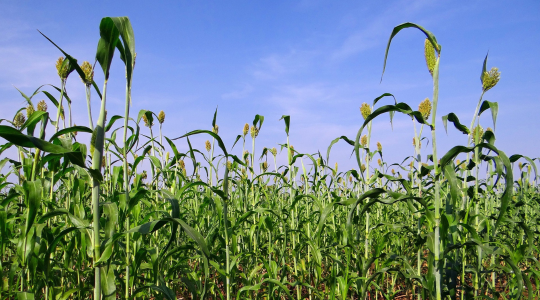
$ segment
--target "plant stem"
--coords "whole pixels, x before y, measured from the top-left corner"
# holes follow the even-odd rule
[[[94,152],[92,158],[92,169],[101,173],[101,168],[104,144],[104,137],[105,135],[104,131],[106,99],[107,78],[104,83],[100,113],[95,130],[96,139],[95,140]],[[96,177],[92,177],[92,195],[93,217],[93,233],[94,255],[94,264],[98,261],[101,255],[100,246],[100,222],[99,224],[100,218],[99,202],[100,194],[100,182]],[[94,265],[95,277],[94,288],[94,299],[97,300],[101,298],[101,285],[100,266]]]
[[[439,54],[436,61],[433,72],[433,96],[432,119],[432,137],[433,157],[435,178],[434,205],[435,209],[434,248],[436,289],[436,299],[441,300],[441,288],[440,259],[440,247],[441,247],[439,234],[440,218],[440,182],[437,178],[440,172],[437,158],[436,135],[435,127],[436,119],[436,112],[438,100],[438,90],[439,68],[440,54]]]

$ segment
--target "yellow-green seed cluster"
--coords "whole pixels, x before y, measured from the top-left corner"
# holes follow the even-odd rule
[[[431,102],[429,98],[425,98],[419,105],[419,109],[418,110],[422,115],[423,119],[427,121],[431,113],[432,107],[432,106]]]
[[[360,108],[360,110],[362,115],[364,119],[365,121],[371,113],[371,108],[368,103],[363,102]]]
[[[483,81],[482,83],[483,87],[483,91],[485,92],[496,86],[500,79],[500,70],[499,72],[497,67],[492,67],[490,71],[484,72]]]
[[[426,37],[424,45],[424,53],[427,66],[429,72],[433,77],[433,74],[437,59],[435,55],[435,50],[431,42]]]

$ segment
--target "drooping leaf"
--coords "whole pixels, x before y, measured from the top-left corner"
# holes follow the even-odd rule
[[[447,122],[449,121],[453,123],[456,129],[457,129],[463,133],[464,134],[469,134],[469,130],[466,125],[461,124],[458,117],[453,113],[451,113],[442,117],[443,124],[445,128],[446,133],[447,131]]]
[[[383,77],[385,70],[387,58],[391,42],[394,37],[402,30],[406,28],[416,28],[423,32],[431,43],[434,49],[440,54],[441,48],[441,47],[437,42],[436,38],[432,33],[421,26],[413,23],[408,22],[399,25],[395,27],[394,28],[391,34],[386,48],[384,61],[382,74],[381,77],[381,82]]]
[[[498,113],[498,103],[496,102],[491,102],[486,100],[481,104],[478,115],[479,117],[485,110],[490,109],[493,122],[494,130],[496,129],[496,121]]]
[[[119,40],[119,33],[118,29],[111,17],[106,17],[101,20],[100,27],[100,38],[97,49],[96,54],[96,58],[101,66],[106,80],[108,80],[110,68],[116,47]]]

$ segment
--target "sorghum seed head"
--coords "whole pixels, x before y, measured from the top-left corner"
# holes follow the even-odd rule
[[[252,138],[256,138],[258,135],[259,131],[257,127],[253,126],[251,126],[250,133]]]
[[[363,172],[366,170],[366,166],[363,164],[361,164],[361,169],[360,167],[362,173]]]
[[[27,117],[29,117],[33,114],[35,110],[32,104],[31,104],[27,106],[26,109]]]
[[[227,169],[227,170],[231,171],[232,169],[232,165],[231,161],[227,161],[226,165]]]
[[[153,126],[153,122],[149,122],[151,121],[147,118],[146,114],[143,114],[142,118],[144,122],[146,127],[151,127]]]
[[[68,64],[64,64],[64,57],[59,57],[57,61],[56,62],[56,66],[57,72],[60,78],[63,80],[67,78],[69,74],[69,66]]]
[[[15,127],[19,128],[23,127],[22,126],[26,121],[26,117],[20,111],[19,114],[18,112],[14,118],[13,122],[15,126]]]
[[[159,123],[162,124],[164,123],[165,119],[165,114],[163,110],[162,109],[159,113],[157,118]]]
[[[360,108],[360,110],[362,115],[364,119],[365,120],[371,113],[371,108],[368,103],[363,102]]]
[[[518,165],[520,170],[522,170],[523,166],[522,162],[518,162],[520,163]]]
[[[419,105],[419,109],[418,109],[425,121],[426,119],[426,122],[431,113],[432,107],[431,100],[430,102],[429,98],[425,98]]]
[[[367,141],[368,143],[367,139],[367,135],[363,135],[361,138],[361,141],[360,142],[363,147],[366,147],[367,145]]]
[[[265,160],[265,163],[264,161],[262,165],[263,171],[265,171],[265,173],[268,168],[268,164]]]
[[[46,112],[47,110],[47,105],[45,101],[43,100],[39,101],[39,102],[37,106],[37,110],[40,111]]]
[[[378,160],[378,165],[381,166],[382,166],[382,162],[380,158]]]
[[[102,162],[101,167],[104,168],[105,168],[106,164],[106,158],[104,155],[102,158]]]
[[[352,183],[353,179],[353,177],[351,176],[349,176],[349,182]]]
[[[243,131],[243,136],[245,137],[249,131],[249,125],[247,122],[244,126]]]
[[[184,160],[180,159],[178,162],[178,166],[181,170],[185,170],[185,164]]]
[[[395,170],[393,168],[391,171],[392,175],[395,175]]]
[[[382,151],[382,144],[379,142],[377,142],[377,147],[378,151]]]
[[[471,133],[472,135],[473,140],[475,144],[479,144],[482,140],[483,134],[484,133],[483,128],[479,125],[477,125],[473,130]]]
[[[277,150],[274,146],[270,151],[274,157],[277,156]]]
[[[493,133],[493,132],[492,128],[488,127],[486,130],[487,133],[488,131]]]
[[[81,66],[81,68],[84,74],[84,78],[81,78],[81,79],[85,85],[89,86],[91,85],[93,81],[94,71],[92,66],[88,61],[84,61]]]
[[[342,182],[342,178],[340,176],[337,181],[339,182],[337,183],[341,183]]]
[[[428,70],[433,77],[433,73],[436,62],[435,50],[431,42],[426,37],[425,41],[424,50],[425,58],[428,69]]]
[[[290,151],[291,156],[295,155],[294,154],[294,146],[290,145],[289,147],[291,148],[289,149]]]
[[[165,158],[165,162],[168,162],[170,157],[170,153],[168,152],[166,152]]]
[[[212,128],[212,132],[216,134],[218,134],[219,130],[219,126],[217,124]]]
[[[411,169],[414,167],[414,163],[412,160],[409,165]]]
[[[460,162],[459,158],[457,161],[456,159],[456,164],[459,165],[460,165],[461,160]]]
[[[147,172],[145,171],[143,171],[142,175],[141,173],[141,178],[142,180],[146,180],[147,178]]]
[[[499,82],[500,78],[500,70],[499,72],[497,67],[492,67],[490,71],[484,72],[483,81],[482,83],[483,87],[483,91],[485,92],[494,87]]]
[[[209,140],[208,139],[205,143],[205,147],[208,152],[211,150],[211,144]]]

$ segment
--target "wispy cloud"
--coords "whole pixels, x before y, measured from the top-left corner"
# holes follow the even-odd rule
[[[398,1],[380,14],[370,16],[366,16],[368,21],[361,24],[360,28],[350,34],[335,51],[331,55],[332,60],[342,60],[361,52],[372,48],[386,42],[389,34],[389,28],[396,26],[396,15],[403,19],[402,22],[411,21],[406,18],[416,18],[425,8],[431,4],[431,1],[416,0],[414,1]]]
[[[246,98],[249,94],[253,92],[254,90],[253,86],[248,84],[249,85],[245,85],[243,88],[226,93],[225,93],[221,95],[222,99],[241,99]]]

